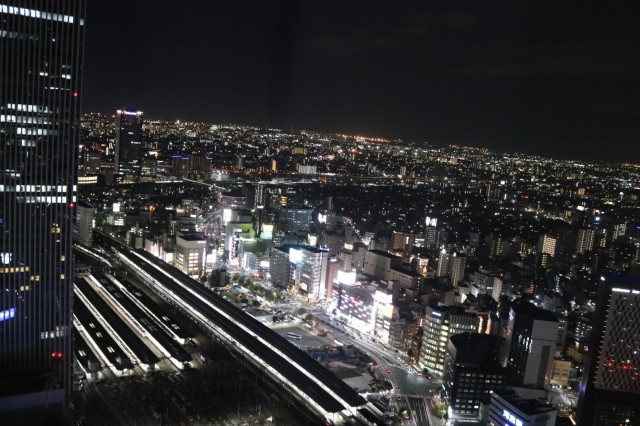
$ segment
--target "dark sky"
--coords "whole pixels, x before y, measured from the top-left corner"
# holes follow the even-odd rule
[[[83,103],[85,111],[112,112],[123,106],[140,108],[148,118],[184,119],[322,130],[423,141],[440,145],[463,144],[507,151],[519,151],[565,158],[591,158],[640,162],[640,26],[629,2],[618,6],[602,1],[561,2],[459,1],[388,2],[364,1],[196,1],[88,0]]]

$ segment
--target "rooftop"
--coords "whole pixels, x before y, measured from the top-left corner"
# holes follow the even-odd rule
[[[554,314],[550,311],[537,307],[530,303],[522,299],[517,299],[511,304],[511,308],[518,314],[526,315],[536,320],[555,322],[559,322],[558,321]]]
[[[513,391],[504,391],[495,395],[500,398],[501,398],[528,416],[530,416],[538,414],[556,410],[553,406],[540,403],[537,399],[524,399],[519,396]]]
[[[398,258],[398,256],[396,256],[385,251],[379,250],[370,250],[371,253],[389,258]]]

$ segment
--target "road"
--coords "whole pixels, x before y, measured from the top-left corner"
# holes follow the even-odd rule
[[[319,308],[313,311],[314,317],[324,323],[329,333],[334,335],[336,339],[353,343],[354,347],[367,354],[376,361],[378,365],[375,372],[377,378],[390,380],[393,385],[393,391],[389,396],[391,406],[395,407],[397,413],[403,408],[409,408],[409,419],[403,419],[403,424],[410,426],[440,426],[444,425],[441,420],[430,414],[428,410],[428,399],[432,393],[441,387],[441,383],[421,376],[405,363],[402,358],[402,353],[393,349],[386,348],[380,344],[372,342],[366,337],[360,337],[357,332],[331,319],[329,315]]]

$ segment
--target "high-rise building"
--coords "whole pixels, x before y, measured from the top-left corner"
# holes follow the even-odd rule
[[[447,253],[444,249],[439,253],[438,263],[436,271],[436,276],[440,277],[447,276],[448,272],[450,269],[451,254]]]
[[[594,243],[595,239],[595,229],[586,228],[582,229],[579,229],[577,233],[575,252],[581,254],[585,252],[593,250]]]
[[[557,238],[547,234],[539,236],[538,252],[542,254],[547,254],[552,257],[554,257],[556,252]]]
[[[479,319],[477,315],[465,312],[464,307],[448,306],[428,305],[425,318],[423,325],[423,342],[421,346],[420,363],[425,367],[435,374],[442,376],[445,368],[445,360],[447,353],[447,343],[450,337],[465,332],[477,332],[479,325]]]
[[[95,175],[100,173],[101,169],[101,156],[99,152],[85,148],[82,153],[82,172],[86,175]]]
[[[134,182],[138,180],[141,174],[141,169],[143,153],[142,138],[142,128],[143,112],[131,110],[124,108],[117,111],[117,115],[116,126],[115,169],[119,176],[119,182]]]
[[[289,246],[284,245],[284,246],[273,248],[270,252],[270,271],[272,283],[278,288],[289,290],[293,286],[294,272],[294,265],[289,262]]]
[[[199,279],[205,265],[207,241],[203,235],[195,234],[176,236],[175,257],[175,266],[184,273],[195,279]]]
[[[556,346],[559,324],[557,318],[549,311],[539,308],[524,300],[518,299],[512,303],[507,324],[505,341],[508,352],[507,358],[503,363],[507,369],[507,384],[514,386],[527,386],[539,388],[547,388],[550,383],[551,369]]]
[[[410,233],[400,232],[394,231],[393,236],[392,246],[393,250],[400,250],[410,254],[413,250],[415,242],[415,236]]]
[[[1,289],[0,306],[0,377],[3,389],[0,398],[0,411],[7,411],[1,419],[4,424],[25,424],[44,415],[54,424],[62,411],[71,386],[72,353],[71,348],[73,262],[72,257],[72,227],[76,196],[79,125],[79,96],[84,33],[85,2],[81,0],[46,2],[4,0],[0,6],[0,145],[3,178],[0,186],[0,259],[2,263],[0,270]],[[30,398],[20,398],[15,394],[31,394]],[[11,420],[16,415],[19,421]]]
[[[591,340],[585,370],[580,388],[578,415],[578,425],[640,425],[640,377],[640,277],[626,277],[610,276],[602,278],[598,285],[598,295],[596,301],[596,310],[592,323]]]
[[[305,296],[310,300],[322,300],[327,298],[326,292],[326,276],[328,268],[327,265],[329,257],[329,252],[305,245],[301,250],[301,258],[299,264],[299,276],[297,282],[297,287],[298,293]],[[295,259],[290,258],[290,262],[295,263]]]
[[[464,278],[466,263],[466,256],[462,254],[458,254],[454,253],[451,263],[450,276],[452,285],[458,285]]]
[[[447,251],[443,249],[439,255],[439,257],[436,275],[440,277],[447,276],[450,278],[451,284],[456,285],[460,283],[463,280],[466,266],[466,257],[464,254],[456,253],[447,253]]]
[[[78,202],[76,208],[76,218],[73,230],[74,241],[91,248],[93,241],[93,224],[94,216],[93,207],[91,204],[84,202]]]
[[[445,363],[445,373],[443,379],[443,387],[449,407],[449,416],[453,419],[475,420],[478,416],[481,401],[487,398],[504,387],[504,368],[498,363],[498,356],[499,336],[466,332],[451,336],[447,343],[447,355]]]
[[[287,208],[283,208],[281,212],[281,229],[286,232],[309,232],[310,230],[313,209],[305,207],[289,207]]]

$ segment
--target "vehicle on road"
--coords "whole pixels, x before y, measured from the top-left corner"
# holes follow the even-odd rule
[[[298,334],[290,332],[287,332],[286,335],[289,338],[296,340],[301,340],[302,338],[302,336]]]

